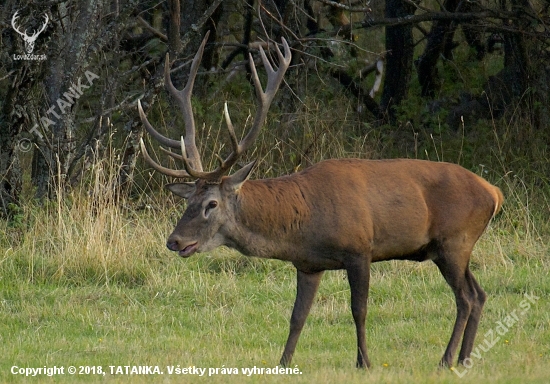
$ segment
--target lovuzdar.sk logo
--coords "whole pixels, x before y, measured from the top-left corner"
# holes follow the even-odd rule
[[[40,34],[45,30],[49,20],[48,14],[44,14],[44,22],[42,26],[37,30],[33,30],[33,34],[29,36],[26,28],[23,32],[16,24],[18,17],[18,11],[13,15],[11,24],[14,30],[23,38],[25,47],[26,54],[20,55],[13,54],[14,60],[44,60],[47,58],[45,54],[39,55],[33,54],[35,42]]]

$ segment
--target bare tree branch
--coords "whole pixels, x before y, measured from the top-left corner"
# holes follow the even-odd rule
[[[343,70],[339,69],[331,69],[330,72],[331,76],[336,79],[353,95],[363,104],[364,104],[371,113],[377,118],[382,118],[382,112],[378,103],[370,96],[370,92],[364,90],[358,83],[358,82]]]
[[[260,11],[260,10],[264,12],[274,21],[290,35],[291,35],[294,41],[299,41],[300,39],[287,25],[274,15],[260,2],[259,1],[258,13],[258,17],[261,22]],[[262,27],[266,36],[270,36],[269,35],[266,30],[262,22]]]
[[[320,2],[333,7],[345,10],[350,12],[354,12],[363,13],[372,12],[372,9],[369,7],[354,7],[339,3],[335,1],[327,0],[317,0]]]
[[[360,23],[350,24],[335,28],[327,34],[333,36],[348,33],[354,29],[365,29],[377,27],[397,26],[401,26],[439,20],[450,20],[462,23],[477,20],[489,22],[483,27],[490,32],[504,32],[519,33],[544,38],[550,38],[550,33],[546,27],[544,31],[538,32],[531,30],[520,31],[516,28],[507,24],[497,24],[496,21],[503,20],[517,19],[518,16],[509,12],[498,10],[488,10],[479,12],[428,12],[421,14],[404,17],[390,18],[368,18]]]
[[[138,16],[137,19],[139,23],[139,24],[159,38],[164,41],[168,41],[168,37],[164,34],[150,25],[147,21],[140,16]]]
[[[423,14],[413,15],[407,17],[372,19],[367,19],[361,23],[362,28],[365,28],[381,26],[400,26],[412,24],[416,24],[421,22],[441,20],[467,21],[472,20],[485,19],[491,17],[498,17],[493,12],[486,11],[482,12],[461,13],[457,12],[453,13],[449,12],[427,12]]]

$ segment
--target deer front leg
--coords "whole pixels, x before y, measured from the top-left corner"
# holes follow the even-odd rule
[[[293,310],[290,321],[290,331],[280,363],[282,366],[286,366],[290,365],[297,342],[307,317],[309,313],[322,276],[324,272],[308,273],[297,270],[297,294]]]
[[[351,294],[351,309],[356,328],[357,340],[357,357],[356,368],[370,368],[370,362],[367,355],[365,329],[365,323],[367,312],[367,303],[369,286],[370,270],[370,261],[365,258],[351,264],[346,267]]]

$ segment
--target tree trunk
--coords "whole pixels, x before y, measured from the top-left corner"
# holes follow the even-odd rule
[[[484,58],[487,50],[486,45],[484,40],[483,42],[483,23],[479,20],[472,20],[469,22],[461,25],[464,36],[467,43],[470,47],[475,49],[477,53],[476,58],[479,62]],[[468,1],[466,2],[462,2],[459,7],[461,12],[472,12],[481,11],[479,4],[475,4],[472,2]]]
[[[217,25],[223,11],[223,2],[217,5],[217,6],[205,21],[203,25],[197,25],[208,11],[211,6],[215,5],[216,0],[169,0],[169,6],[168,13],[164,20],[167,20],[166,26],[168,33],[170,50],[173,56],[170,60],[180,60],[187,61],[193,58],[199,47],[206,32],[211,31],[208,43],[213,43],[217,40],[216,31]],[[217,50],[209,44],[205,48],[201,62],[201,66],[207,70],[217,65]],[[177,89],[183,88],[188,76],[188,71],[178,71],[172,75],[172,80]],[[202,89],[200,76],[195,87],[195,94],[200,96]],[[179,10],[179,15],[173,14]],[[186,37],[185,41],[181,41],[183,37]],[[173,65],[182,64],[181,62]]]
[[[80,2],[75,10],[69,2],[55,4],[52,10],[52,15],[60,15],[53,21],[56,37],[52,41],[48,56],[48,67],[45,81],[46,103],[50,108],[41,112],[42,132],[44,139],[39,149],[34,151],[32,180],[37,189],[36,194],[38,198],[51,197],[54,185],[64,185],[69,168],[75,153],[75,114],[78,97],[67,96],[79,82],[89,87],[89,82],[85,76],[85,72],[89,58],[88,50],[99,32],[96,24],[103,2],[99,0],[92,0],[85,2]]]
[[[416,64],[419,81],[422,88],[421,95],[424,97],[434,97],[436,89],[438,88],[439,82],[436,66],[440,56],[448,45],[448,40],[451,39],[454,31],[454,22],[450,20],[440,20],[434,21],[429,35],[426,47],[423,54],[419,57]],[[449,12],[455,12],[460,0],[446,0],[442,7]]]
[[[25,86],[25,82],[18,84],[14,82],[9,88],[1,110],[0,121],[0,216],[10,218],[12,212],[11,205],[18,205],[22,186],[22,173],[19,164],[17,149],[18,140],[17,139],[22,127],[24,118],[16,113],[16,106],[21,104],[24,98],[24,94],[19,88],[19,86]],[[23,72],[21,67],[13,74],[22,80],[26,80],[24,76],[20,76]]]
[[[501,118],[507,114],[531,120],[536,124],[536,116],[530,116],[532,112],[537,110],[536,106],[541,100],[545,100],[544,91],[538,95],[539,102],[534,102],[526,93],[529,88],[533,89],[534,93],[549,88],[546,82],[540,83],[540,79],[546,79],[546,63],[545,50],[537,39],[524,32],[529,30],[529,18],[518,15],[528,15],[530,10],[529,2],[525,0],[512,0],[510,4],[513,12],[519,16],[512,19],[507,32],[503,32],[504,44],[504,67],[495,76],[490,76],[484,86],[483,93],[467,103],[451,109],[447,118],[447,122],[451,128],[457,129],[463,120],[468,125],[481,118]],[[538,108],[539,114],[543,119],[548,112]],[[522,104],[522,108],[515,108],[517,104]],[[545,98],[548,100],[548,93]]]
[[[411,76],[413,59],[414,47],[411,25],[397,26],[386,27],[386,38],[385,36],[387,54],[386,59],[386,73],[381,101],[381,110],[387,113],[391,121],[395,120],[395,107],[406,97]],[[406,17],[414,14],[415,6],[400,0],[386,0],[385,15],[388,18]]]
[[[0,217],[10,218],[15,212],[14,208],[20,204],[20,196],[22,189],[22,170],[19,163],[19,153],[32,150],[34,140],[33,133],[25,132],[25,138],[21,135],[26,127],[31,126],[29,112],[30,100],[33,88],[41,79],[44,73],[39,69],[43,66],[40,61],[24,60],[15,60],[13,55],[19,55],[25,52],[23,46],[23,40],[11,27],[4,30],[2,44],[6,53],[0,57],[0,63],[5,69],[8,74],[2,81],[5,91],[0,110]],[[2,20],[10,20],[16,11],[20,11],[20,17],[24,17],[30,10],[21,8],[17,1],[8,1],[0,10],[0,16]],[[35,47],[34,54],[39,54],[39,48]],[[44,32],[41,38],[48,32]]]

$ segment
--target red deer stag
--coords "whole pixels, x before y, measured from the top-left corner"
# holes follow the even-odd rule
[[[219,166],[212,172],[204,172],[195,143],[195,128],[191,105],[192,88],[206,41],[206,37],[193,60],[187,85],[182,91],[176,90],[171,81],[168,55],[165,64],[166,86],[181,108],[185,121],[185,137],[178,141],[161,136],[149,123],[142,108],[138,106],[141,119],[148,132],[163,145],[181,150],[181,155],[165,151],[183,163],[183,169],[175,170],[163,167],[151,159],[141,141],[143,156],[155,170],[176,178],[194,178],[195,182],[167,184],[167,189],[187,200],[187,208],[167,242],[167,247],[185,258],[197,252],[206,252],[223,245],[233,248],[245,255],[291,261],[297,270],[297,293],[290,321],[290,331],[280,363],[286,367],[290,364],[298,340],[324,271],[346,269],[351,291],[351,308],[357,335],[357,367],[369,367],[365,338],[365,323],[371,263],[394,259],[420,261],[433,260],[454,292],[457,309],[457,316],[450,340],[440,364],[451,367],[459,341],[463,337],[458,361],[462,362],[470,356],[486,296],[469,269],[469,260],[474,245],[503,203],[503,196],[500,190],[475,174],[455,164],[406,159],[386,160],[370,160],[348,159],[322,161],[298,173],[273,179],[247,180],[255,163],[248,164],[230,176],[226,176],[241,154],[251,146],[265,121],[268,109],[291,61],[291,51],[283,38],[284,55],[274,46],[278,59],[278,69],[274,70],[261,47],[260,54],[269,79],[264,93],[251,56],[250,66],[259,106],[249,132],[241,141],[237,140],[226,105],[224,114],[233,150],[225,160],[218,156]]]

